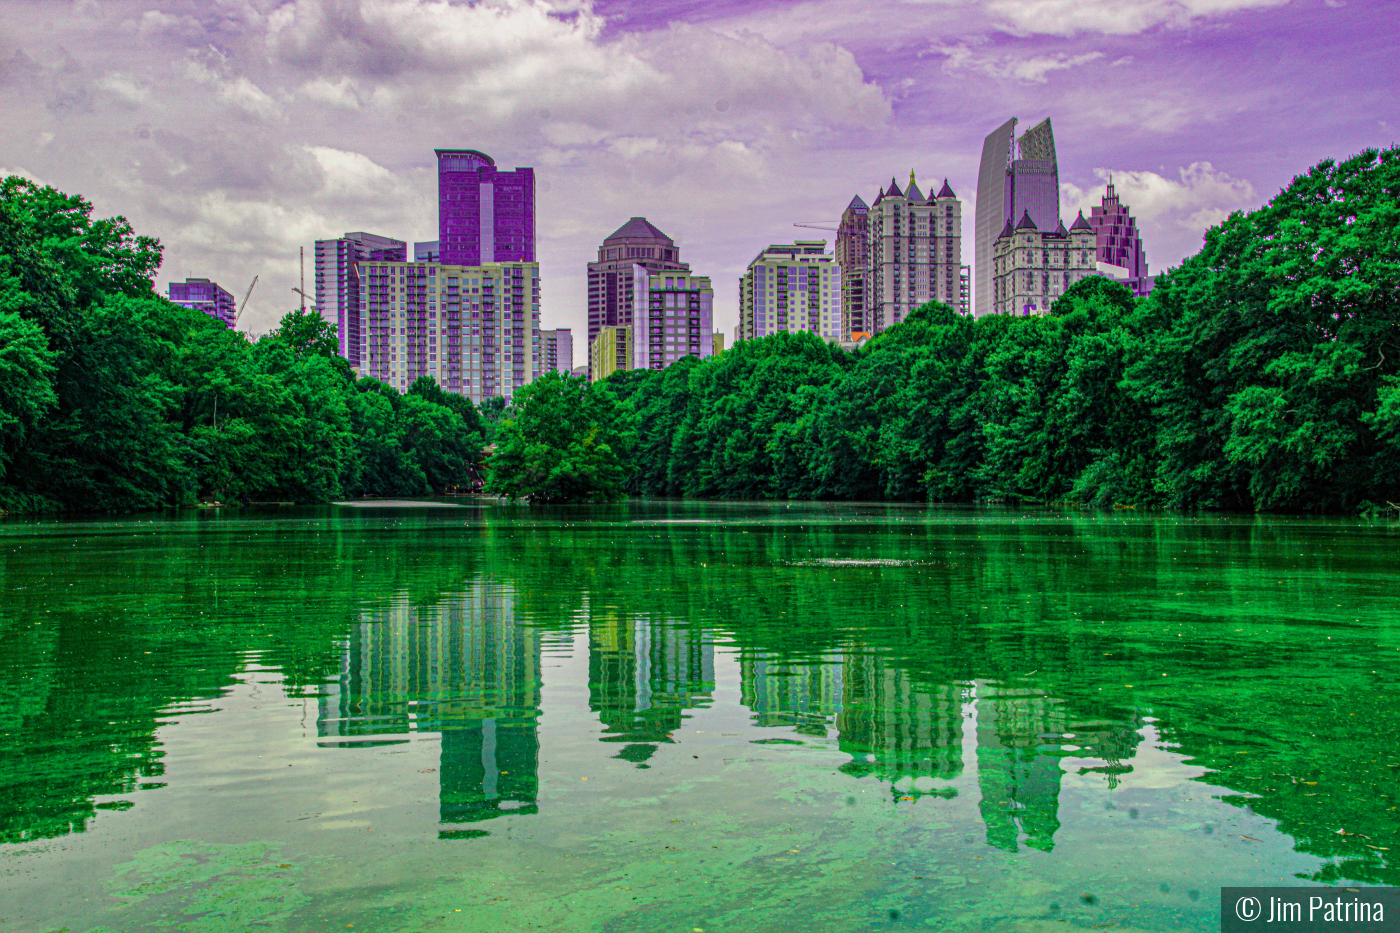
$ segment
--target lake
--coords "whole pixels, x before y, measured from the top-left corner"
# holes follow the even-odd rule
[[[550,508],[442,501],[154,514],[112,520],[0,520],[0,930],[570,931],[1217,930],[1221,885],[1400,884],[1400,524],[1379,520],[960,509],[877,504],[653,502]]]

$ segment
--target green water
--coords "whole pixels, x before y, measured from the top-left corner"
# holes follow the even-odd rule
[[[351,508],[213,513],[108,521],[0,521],[0,930],[641,931],[1216,929],[1221,885],[1328,883],[1400,884],[1400,529],[1394,522],[952,510],[842,505],[635,503],[607,508]]]

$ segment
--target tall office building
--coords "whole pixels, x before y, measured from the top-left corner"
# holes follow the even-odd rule
[[[406,258],[407,245],[404,241],[363,232],[348,232],[341,238],[315,241],[315,284],[316,306],[325,321],[336,327],[340,354],[347,359],[352,367],[360,368],[365,310],[360,290],[360,281],[354,270],[355,263],[365,261],[403,262]]]
[[[571,330],[567,328],[540,331],[540,374],[557,371],[568,374],[573,370],[573,347]]]
[[[363,262],[355,265],[365,299],[366,332],[362,342],[360,372],[405,391],[421,376],[430,376],[448,392],[464,395],[479,403],[493,397],[512,398],[514,391],[538,377],[540,370],[540,283],[537,263],[529,262],[458,266],[439,263]]]
[[[740,321],[736,339],[755,339],[781,332],[808,331],[829,340],[841,340],[842,270],[833,255],[825,252],[825,239],[770,245],[757,255],[740,281]]]
[[[848,341],[853,333],[868,332],[868,325],[865,288],[868,257],[868,206],[858,195],[853,197],[840,218],[834,250],[835,260],[842,270],[841,313],[841,338]]]
[[[662,369],[687,356],[706,358],[712,356],[713,292],[709,277],[676,270],[651,271],[639,264],[633,266],[633,294],[645,297],[644,310],[635,313],[629,334],[632,354],[630,369]]]
[[[1100,206],[1092,207],[1090,216],[1087,221],[1096,234],[1097,261],[1116,267],[1112,277],[1129,286],[1137,297],[1147,297],[1155,282],[1155,277],[1150,275],[1141,238],[1134,219],[1126,206],[1120,203],[1110,176],[1106,191]]]
[[[168,295],[171,302],[189,308],[200,311],[220,321],[230,328],[235,325],[236,308],[234,296],[229,292],[207,278],[191,278],[182,283],[172,281],[168,286]]]
[[[533,168],[518,167],[512,172],[500,171],[490,156],[475,150],[435,149],[438,167],[439,219],[439,261],[448,265],[475,267],[501,263],[530,263],[535,261],[535,182]]]
[[[590,347],[603,327],[631,325],[640,295],[634,293],[636,277],[633,267],[638,265],[649,272],[689,272],[689,266],[679,260],[679,250],[674,241],[643,217],[633,217],[604,240],[598,251],[598,260],[588,263],[588,324],[587,339]]]
[[[1028,214],[1038,230],[1050,234],[1060,227],[1058,167],[1052,128],[1049,117],[1028,131],[1017,142],[1015,135],[1017,119],[1013,117],[985,138],[978,178],[975,243],[975,305],[977,317],[990,313],[995,301],[993,283],[993,247],[1008,223],[1017,224]]]
[[[963,313],[961,278],[961,203],[945,179],[939,192],[924,197],[911,170],[908,188],[902,192],[892,178],[889,188],[880,193],[868,213],[868,254],[865,295],[868,314],[866,330],[876,334],[902,321],[912,310],[929,301],[940,301]]]

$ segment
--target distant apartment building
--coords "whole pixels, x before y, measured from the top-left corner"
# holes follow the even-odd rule
[[[842,269],[841,314],[840,339],[848,339],[850,334],[868,330],[865,286],[868,261],[868,206],[858,195],[854,196],[840,217],[834,251],[835,261]]]
[[[364,312],[359,279],[354,272],[355,264],[361,262],[402,262],[406,260],[407,245],[404,241],[364,232],[348,232],[341,238],[315,241],[315,283],[316,307],[325,321],[336,327],[339,352],[355,369],[361,365],[361,348],[364,342],[362,330]]]
[[[599,381],[607,378],[615,372],[630,370],[632,358],[631,341],[631,325],[608,325],[601,329],[590,345],[589,375],[592,381]]]
[[[1040,231],[1030,213],[1025,211],[1019,224],[1014,227],[1008,222],[994,245],[992,261],[992,304],[987,313],[1027,316],[1048,313],[1056,300],[1070,285],[1088,276],[1100,274],[1096,258],[1096,239],[1094,231],[1081,213],[1068,231],[1061,223],[1050,233]]]
[[[588,263],[588,323],[587,338],[589,347],[604,327],[632,325],[636,311],[645,296],[634,291],[638,280],[634,266],[649,272],[688,272],[690,267],[679,259],[680,251],[674,241],[643,217],[633,217],[605,239],[599,248],[597,261]]]
[[[492,397],[512,398],[514,392],[540,375],[540,279],[536,262],[497,263],[469,266],[438,263],[362,262],[355,266],[364,300],[366,325],[361,347],[360,373],[406,391],[418,377],[430,376],[447,391],[468,397],[478,404]]]
[[[202,312],[232,328],[235,324],[236,308],[234,296],[229,292],[207,278],[188,277],[184,282],[171,282],[168,286],[169,300],[176,304]]]
[[[1029,216],[1039,232],[1050,234],[1060,228],[1058,163],[1051,123],[1049,117],[1024,133],[1018,141],[1015,136],[1017,120],[1014,116],[985,138],[978,179],[974,245],[976,285],[975,312],[978,317],[993,312],[997,291],[994,287],[994,249],[1008,223],[1019,229],[1021,217]]]
[[[713,292],[710,278],[678,270],[651,271],[634,265],[634,294],[646,296],[645,312],[635,313],[631,333],[632,352],[631,369],[662,369],[687,356],[706,358],[712,355],[713,313]]]
[[[573,347],[571,329],[540,330],[540,375],[555,371],[569,374],[573,368]]]
[[[723,333],[719,331],[714,331],[712,335],[712,356],[718,356],[724,351],[725,343],[725,338]]]
[[[530,263],[535,262],[535,181],[533,168],[517,167],[512,173],[498,169],[493,158],[477,150],[437,149],[436,153],[438,170],[439,215],[438,261],[444,264],[465,267],[480,267],[495,264]]]
[[[1136,297],[1147,297],[1155,283],[1155,277],[1150,275],[1141,238],[1128,208],[1120,203],[1110,176],[1101,205],[1093,207],[1087,222],[1096,234],[1097,258],[1099,263],[1111,268],[1100,268],[1103,272],[1131,288]]]
[[[964,314],[968,310],[963,301],[961,243],[961,203],[945,179],[938,193],[924,197],[911,171],[908,187],[902,192],[893,179],[868,209],[868,256],[865,295],[867,310],[866,328],[872,335],[902,322],[912,310],[930,301],[939,301]]]
[[[770,245],[757,255],[740,281],[740,320],[737,339],[756,339],[778,333],[808,331],[829,340],[841,340],[842,316],[842,272],[833,255],[825,252],[825,239]]]
[[[413,258],[415,262],[439,262],[441,258],[438,239],[431,241],[418,241],[413,243]]]

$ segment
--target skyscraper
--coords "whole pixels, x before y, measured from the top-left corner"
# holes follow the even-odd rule
[[[407,244],[403,241],[363,232],[348,232],[338,239],[318,240],[315,245],[315,282],[316,306],[325,321],[336,327],[340,354],[347,359],[352,367],[359,368],[366,348],[367,335],[363,333],[365,309],[360,288],[360,280],[354,269],[355,263],[365,261],[403,262],[406,258]]]
[[[985,138],[979,171],[974,252],[975,258],[975,312],[978,317],[991,313],[995,302],[993,282],[993,247],[1008,223],[1016,224],[1028,214],[1038,230],[1051,234],[1060,227],[1058,165],[1051,123],[1049,117],[1028,131],[1019,139],[1019,159],[1016,155],[1015,127],[1018,121],[1014,116]]]
[[[825,239],[770,245],[756,256],[740,281],[740,320],[736,339],[755,339],[781,332],[808,331],[829,340],[841,340],[842,270],[833,255],[825,252]]]
[[[679,250],[674,241],[643,217],[633,217],[604,240],[598,251],[598,260],[588,264],[588,343],[590,347],[603,327],[632,325],[636,301],[641,297],[634,294],[634,265],[650,272],[678,271],[687,273],[690,267],[679,260]]]
[[[567,328],[540,331],[540,363],[539,370],[541,375],[556,371],[568,374],[573,370],[573,347],[571,329]]]
[[[533,168],[517,167],[513,173],[500,171],[491,157],[476,150],[438,149],[439,229],[439,261],[448,265],[469,266],[535,261],[535,183]]]
[[[235,322],[236,308],[233,294],[206,278],[190,278],[182,283],[172,282],[168,285],[169,300],[176,304],[202,312],[232,328]]]
[[[908,188],[901,192],[895,181],[875,199],[868,212],[868,258],[865,293],[867,311],[866,330],[874,334],[903,321],[910,311],[929,301],[939,301],[963,313],[961,278],[961,204],[946,179],[938,193],[924,197],[911,170]]]
[[[687,356],[706,358],[712,355],[713,292],[710,278],[676,270],[651,271],[638,264],[632,267],[634,278],[632,290],[644,303],[629,329],[632,356],[630,369],[662,369]]]
[[[1097,260],[1125,270],[1124,277],[1114,273],[1114,277],[1130,287],[1137,297],[1144,297],[1151,292],[1155,279],[1150,275],[1140,235],[1128,208],[1120,203],[1110,176],[1109,182],[1100,206],[1093,207],[1087,222],[1096,234]]]
[[[868,332],[865,286],[868,258],[868,206],[857,194],[850,202],[840,218],[834,250],[835,260],[842,270],[841,313],[841,339],[850,339],[851,333]]]

